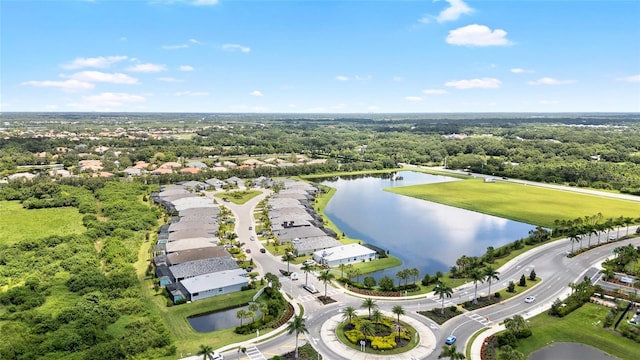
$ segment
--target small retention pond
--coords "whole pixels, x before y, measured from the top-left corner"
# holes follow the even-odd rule
[[[204,333],[240,326],[240,320],[236,315],[238,311],[242,309],[247,310],[249,305],[245,306],[243,306],[216,312],[201,314],[187,318],[190,324],[195,331]],[[247,319],[242,319],[243,325],[252,322],[252,317]],[[255,318],[258,319],[262,314],[258,311],[255,312]]]

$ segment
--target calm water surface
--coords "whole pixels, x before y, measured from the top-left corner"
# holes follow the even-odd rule
[[[240,319],[238,319],[236,315],[239,309],[248,310],[248,305],[236,308],[189,317],[188,320],[193,329],[198,332],[208,332],[235,327],[240,326]],[[250,318],[248,319],[243,319],[243,325],[248,324],[254,320]],[[256,311],[256,319],[260,319],[261,314],[260,311]]]
[[[346,235],[383,248],[404,262],[400,267],[386,270],[375,274],[376,279],[386,274],[395,279],[395,273],[402,268],[418,268],[421,272],[420,279],[426,273],[433,275],[437,271],[447,272],[461,255],[478,256],[484,254],[488,246],[497,247],[528,236],[528,232],[536,227],[531,225],[391,193],[382,190],[385,188],[450,181],[460,181],[454,178],[407,171],[397,173],[403,180],[392,181],[392,179],[370,176],[355,178],[334,178],[319,183],[338,189],[325,209],[325,213]]]

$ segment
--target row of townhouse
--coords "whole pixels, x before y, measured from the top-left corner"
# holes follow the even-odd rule
[[[270,210],[268,215],[271,222],[271,230],[281,243],[290,242],[294,250],[294,255],[298,256],[311,255],[316,263],[331,267],[365,261],[370,261],[377,258],[377,251],[359,244],[352,244],[346,245],[337,240],[335,232],[323,226],[321,217],[316,213],[312,205],[318,188],[306,182],[297,181],[286,179],[283,183],[283,189],[268,199],[268,205]]]
[[[205,189],[212,185],[205,182],[195,182],[191,181],[163,187],[159,193],[152,194],[151,198],[157,203],[163,206],[172,217],[170,223],[160,226],[157,243],[154,248],[154,258],[155,272],[161,286],[166,287],[175,303],[183,299],[194,301],[239,291],[249,283],[246,271],[239,267],[236,261],[223,246],[219,246],[216,234],[219,228],[218,217],[221,208],[211,200],[194,191],[194,189]]]

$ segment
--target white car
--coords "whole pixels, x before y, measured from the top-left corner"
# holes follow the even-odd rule
[[[210,356],[209,354],[209,359],[212,360],[224,360],[224,356],[220,353],[214,351]]]
[[[529,296],[525,298],[525,303],[531,303],[535,301],[535,297],[533,296]]]
[[[315,263],[315,261],[311,259],[308,259],[304,261],[303,264],[304,265],[314,265]]]

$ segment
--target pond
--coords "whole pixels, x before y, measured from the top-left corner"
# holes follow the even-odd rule
[[[409,171],[396,172],[397,180],[392,180],[388,174],[350,177],[340,177],[319,180],[320,184],[338,189],[325,209],[325,213],[345,235],[385,249],[404,262],[400,267],[377,272],[374,277],[379,278],[385,274],[395,279],[396,271],[406,268],[419,268],[421,277],[426,273],[433,275],[438,271],[447,272],[462,255],[473,256],[482,256],[490,245],[495,248],[528,236],[528,232],[536,227],[528,224],[386,192],[384,188],[460,180],[451,177],[427,174]]]
[[[188,317],[188,320],[193,329],[197,332],[208,332],[240,326],[240,320],[236,316],[237,312],[242,309],[246,310],[248,309],[248,305],[230,309]],[[243,325],[250,323],[254,319],[249,318],[247,319],[243,319]],[[261,317],[260,312],[256,310],[256,321]]]

